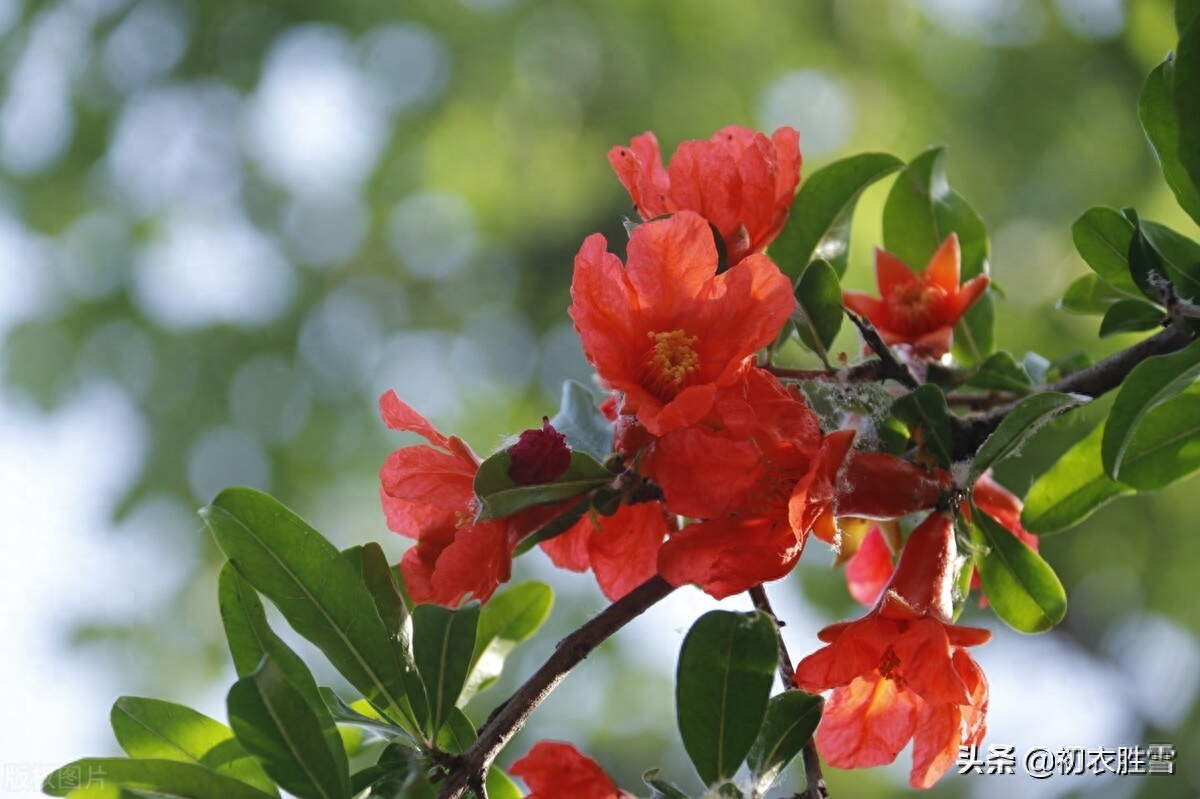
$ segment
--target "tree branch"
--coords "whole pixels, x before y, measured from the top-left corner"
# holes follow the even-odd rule
[[[778,672],[785,690],[795,686],[795,674],[793,665],[782,636],[782,628],[784,624],[776,615],[763,586],[759,585],[749,590],[749,595],[755,607],[770,616],[775,623],[779,651]],[[828,799],[828,790],[825,784],[819,758],[813,739],[811,737],[803,746],[803,762],[807,786],[806,791],[795,799]]]
[[[884,379],[892,379],[911,389],[919,388],[920,383],[907,366],[900,362],[892,351],[882,339],[878,332],[869,320],[859,316],[847,309],[843,308],[844,313],[858,329],[867,345],[880,359],[879,376]]]
[[[560,641],[555,651],[539,669],[491,716],[481,729],[475,743],[452,762],[446,778],[439,787],[438,799],[459,799],[476,781],[481,779],[496,756],[524,725],[531,714],[576,665],[586,658],[597,646],[673,591],[675,587],[656,575],[610,605],[579,628]]]
[[[1042,387],[1039,391],[1083,394],[1094,399],[1119,386],[1133,369],[1148,358],[1177,351],[1191,343],[1196,337],[1191,330],[1181,325],[1172,325],[1166,329],[1086,368],[1072,373],[1057,381]],[[997,407],[985,413],[962,418],[953,430],[954,438],[953,457],[956,461],[972,457],[986,439],[1020,401],[1016,400]]]

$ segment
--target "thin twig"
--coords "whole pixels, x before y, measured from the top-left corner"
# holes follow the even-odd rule
[[[785,690],[795,686],[795,674],[792,662],[782,635],[783,624],[775,613],[763,586],[759,585],[750,589],[749,595],[755,607],[770,616],[775,623],[779,651],[778,672]],[[807,786],[805,793],[799,795],[798,799],[828,799],[829,794],[824,780],[819,757],[813,740],[811,737],[803,746],[803,762]]]
[[[1178,351],[1195,340],[1195,334],[1184,325],[1173,325],[1168,328],[1088,367],[1072,373],[1055,382],[1039,388],[1041,392],[1074,393],[1096,398],[1118,387],[1136,366],[1150,357]],[[953,433],[954,442],[953,459],[957,461],[972,457],[987,438],[1020,401],[1014,401],[995,408],[985,413],[969,416],[957,421]]]
[[[459,799],[475,781],[480,780],[496,756],[524,725],[531,714],[576,665],[586,658],[597,646],[673,591],[674,587],[658,576],[651,578],[611,605],[559,642],[557,649],[535,673],[520,687],[484,725],[474,743],[454,761],[445,780],[439,787],[438,799]]]
[[[915,389],[921,384],[913,375],[909,368],[900,362],[892,351],[883,340],[870,321],[844,308],[845,314],[858,329],[866,344],[880,359],[880,377],[887,379],[893,379],[911,389]]]

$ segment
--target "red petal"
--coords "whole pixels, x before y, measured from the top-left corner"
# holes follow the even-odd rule
[[[586,516],[562,534],[541,542],[539,545],[555,566],[575,572],[583,572],[589,568],[588,541],[593,531],[591,520]]]
[[[876,675],[857,678],[848,685],[837,689],[826,703],[816,738],[818,750],[830,764],[842,768],[859,768],[876,766],[893,762],[898,754],[912,736],[917,723],[918,700],[897,686],[896,682]]]
[[[885,520],[898,518],[913,512],[933,507],[938,501],[942,492],[953,484],[953,480],[946,472],[930,470],[906,460],[884,453],[859,451],[852,453],[846,461],[838,482],[837,515]]]
[[[914,788],[926,789],[932,786],[956,761],[959,749],[962,712],[959,706],[951,704],[925,704],[920,710],[913,739],[913,765],[910,774],[910,783]]]
[[[983,295],[990,283],[989,277],[985,275],[978,275],[965,283],[954,297],[953,303],[950,307],[951,321],[955,322]]]
[[[832,643],[800,661],[795,668],[797,686],[809,691],[818,692],[844,685],[857,677],[875,672],[886,648],[897,633],[898,627],[896,623],[869,614],[861,619],[840,626],[832,625],[821,632],[818,637],[833,639]]]
[[[957,233],[952,233],[941,244],[933,256],[923,275],[924,283],[942,288],[948,296],[954,296],[959,290],[961,254]]]
[[[843,304],[851,311],[870,320],[877,329],[887,320],[885,306],[882,301],[863,292],[844,290],[843,295]]]
[[[667,167],[670,183],[669,198],[676,208],[694,211],[713,223],[727,240],[739,225],[739,209],[742,199],[742,182],[735,157],[728,149],[712,142],[687,141],[680,144]]]
[[[877,285],[883,298],[887,298],[898,287],[920,282],[920,278],[905,264],[898,258],[887,251],[876,248],[875,253],[875,265]]]
[[[667,218],[650,221],[636,227],[631,235],[627,248],[626,268],[629,280],[637,296],[639,308],[652,315],[651,324],[661,331],[676,329],[686,312],[693,311],[692,304],[701,290],[716,273],[717,265],[716,247],[707,220],[689,211],[682,211]]]
[[[424,445],[417,445],[397,450],[390,454],[381,469],[380,476],[383,493],[388,497],[399,500],[437,506],[452,511],[466,511],[474,497],[473,482],[477,469],[474,464],[466,463],[460,458]]]
[[[743,519],[727,517],[691,525],[672,535],[659,551],[658,572],[670,583],[677,586],[695,584],[711,596],[720,599],[781,577],[790,571],[801,553],[803,544],[797,542],[783,519]]]
[[[543,741],[536,744],[526,756],[514,762],[509,769],[509,773],[522,779],[532,791],[526,799],[617,799],[619,792],[614,782],[595,761],[585,756],[568,743]]]
[[[872,527],[862,542],[857,552],[846,564],[846,578],[850,594],[858,602],[869,607],[873,605],[879,597],[893,572],[892,555],[882,534],[878,527]]]
[[[946,625],[931,618],[920,618],[908,623],[904,632],[892,642],[893,651],[900,660],[903,675],[910,689],[927,702],[935,704],[940,703],[965,704],[970,701],[970,694],[951,662],[952,650],[946,632]]]
[[[573,303],[569,310],[588,360],[609,385],[623,391],[637,386],[639,364],[631,364],[631,353],[640,352],[645,345],[634,330],[634,316],[638,307],[638,302],[619,259],[608,251],[603,235],[593,234],[586,239],[576,257],[571,292]]]
[[[500,584],[508,579],[511,573],[512,558],[505,523],[496,521],[464,526],[457,531],[452,543],[444,549],[438,558],[431,579],[434,603],[455,607],[466,595],[485,603]]]
[[[598,518],[598,526],[589,537],[588,553],[595,576],[606,597],[614,602],[657,573],[657,556],[668,530],[664,508],[658,502],[622,506],[613,516]]]
[[[709,432],[699,427],[688,427],[672,431],[658,440],[645,459],[646,474],[662,487],[668,507],[675,513],[694,518],[713,518],[722,516],[747,504],[747,494],[755,484],[762,471],[759,449],[749,440],[735,441]]]
[[[394,390],[389,390],[380,397],[379,406],[382,419],[390,429],[415,433],[422,436],[433,445],[446,449],[451,448],[449,439],[441,433],[417,411],[399,399]]]

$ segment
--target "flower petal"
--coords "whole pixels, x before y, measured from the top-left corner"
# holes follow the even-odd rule
[[[894,255],[884,250],[877,248],[875,252],[875,267],[877,284],[882,298],[886,300],[893,291],[899,287],[921,282],[920,277],[907,265]]]
[[[846,564],[846,578],[850,594],[858,602],[869,607],[873,605],[879,597],[893,572],[892,554],[878,526],[873,526],[861,543],[857,552]]]
[[[816,736],[818,750],[830,764],[840,768],[863,768],[891,763],[913,735],[918,718],[918,700],[891,680],[882,678],[876,672],[873,676],[861,677],[835,690],[826,704]]]
[[[922,277],[926,284],[940,287],[949,296],[955,295],[959,290],[961,255],[959,241],[956,233],[951,233],[941,244],[932,257]]]
[[[588,556],[597,580],[606,597],[614,602],[657,573],[657,556],[668,530],[664,509],[660,503],[651,502],[622,506],[613,516],[599,518],[588,540]]]
[[[791,570],[802,551],[803,541],[797,542],[789,527],[783,519],[725,517],[691,525],[672,535],[658,553],[658,572],[673,585],[695,584],[711,596],[720,599],[783,576]]]
[[[570,744],[550,741],[543,741],[538,743],[523,757],[512,764],[509,773],[522,779],[532,791],[526,799],[617,799],[619,792],[614,782],[595,761],[585,756]]]

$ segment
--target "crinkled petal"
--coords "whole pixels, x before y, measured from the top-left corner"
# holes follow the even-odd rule
[[[450,440],[436,429],[429,421],[413,408],[400,400],[393,390],[388,390],[379,399],[379,409],[383,420],[390,429],[418,434],[435,446],[450,450]]]
[[[933,704],[925,703],[919,710],[913,742],[913,764],[908,781],[914,788],[925,789],[930,787],[956,762],[961,738],[960,733],[962,712],[958,705],[945,703]]]
[[[856,621],[827,627],[818,636],[824,640],[831,640],[830,644],[800,661],[795,668],[796,684],[809,692],[819,692],[846,684],[855,678],[876,671],[883,653],[897,632],[896,624],[870,614]]]
[[[620,793],[615,783],[595,761],[585,756],[570,744],[551,741],[543,741],[538,743],[523,757],[514,762],[509,769],[509,774],[521,778],[532,790],[526,799],[617,799]]]
[[[836,689],[826,704],[816,735],[817,749],[830,764],[840,768],[865,768],[891,763],[911,738],[917,725],[918,700],[891,680],[883,679],[877,673],[864,677],[858,677],[848,684]]]
[[[674,329],[691,308],[691,303],[717,272],[717,251],[708,222],[702,217],[689,211],[681,211],[669,217],[648,222],[637,227],[627,246],[626,270],[631,284],[645,313],[651,315],[650,324],[660,324],[663,331]]]
[[[457,530],[453,541],[439,554],[431,577],[432,601],[445,606],[455,606],[467,595],[484,603],[511,574],[512,554],[505,524],[501,520],[463,526]]]
[[[588,556],[598,583],[607,598],[616,601],[657,573],[657,556],[668,530],[664,509],[660,503],[650,502],[623,506],[612,517],[600,517],[588,540]]]
[[[951,661],[952,651],[946,632],[946,625],[932,618],[920,618],[908,623],[904,633],[896,638],[892,644],[893,650],[900,661],[904,677],[910,689],[932,704],[946,703],[955,704],[967,704],[970,700],[970,694]]]
[[[747,504],[747,495],[761,474],[760,452],[751,440],[734,441],[696,426],[673,430],[658,440],[645,459],[645,471],[663,490],[668,508],[676,514],[701,519],[720,517]]]
[[[591,520],[585,517],[571,527],[564,533],[539,543],[540,547],[556,567],[576,572],[586,571],[589,567],[588,542],[593,530]]]
[[[451,510],[466,511],[474,496],[473,483],[476,467],[455,456],[424,445],[416,445],[391,452],[380,471],[381,485],[385,496],[395,499],[432,505]]]
[[[726,517],[691,525],[672,535],[659,551],[658,572],[670,583],[677,586],[695,584],[711,596],[720,599],[781,577],[790,571],[801,554],[803,542],[798,543],[784,519],[758,518],[746,519]]]
[[[726,148],[711,142],[687,141],[680,144],[667,167],[670,183],[669,198],[677,208],[694,211],[713,223],[726,239],[739,226],[739,208],[742,196],[741,178],[734,155]]]
[[[875,253],[875,262],[876,280],[881,296],[886,300],[896,288],[922,282],[921,278],[906,264],[894,255],[884,250],[876,248]]]

